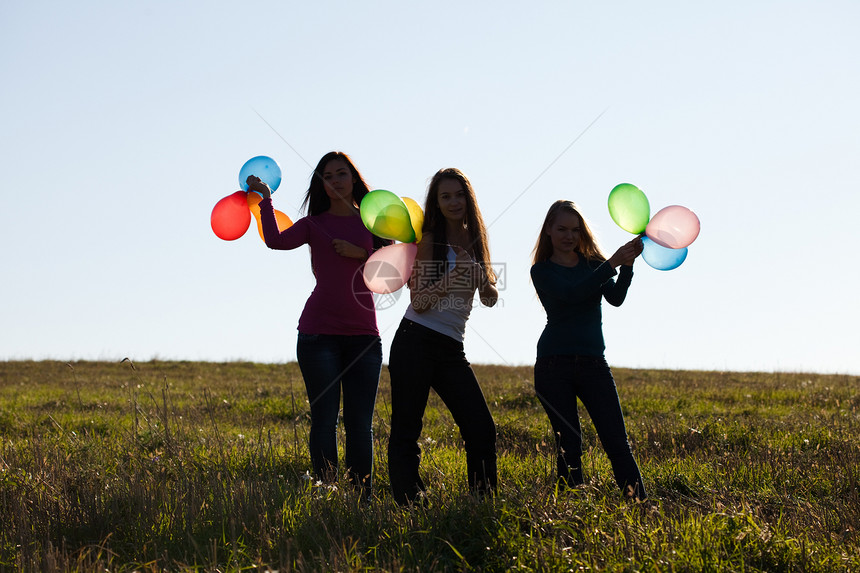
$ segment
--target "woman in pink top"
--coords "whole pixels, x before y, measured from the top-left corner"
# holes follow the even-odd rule
[[[313,173],[303,204],[307,215],[285,230],[279,232],[268,186],[252,175],[248,180],[249,189],[260,193],[265,198],[260,202],[261,219],[266,245],[272,249],[291,250],[306,244],[310,246],[312,270],[317,283],[306,303],[298,324],[297,358],[305,383],[311,410],[309,449],[314,472],[320,480],[336,480],[338,464],[336,429],[342,390],[343,396],[343,419],[346,433],[345,458],[349,478],[366,500],[372,493],[373,446],[372,420],[382,360],[381,343],[377,327],[373,297],[362,278],[362,268],[369,255],[387,242],[373,236],[360,220],[358,204],[370,190],[349,157],[341,152],[330,152],[321,159]]]

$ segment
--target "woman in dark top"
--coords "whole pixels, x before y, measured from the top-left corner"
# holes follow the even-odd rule
[[[534,381],[537,395],[549,417],[556,438],[558,479],[561,486],[571,487],[584,483],[581,461],[582,445],[577,399],[581,400],[595,425],[598,435],[611,463],[616,481],[626,497],[644,499],[646,495],[640,472],[631,450],[613,376],[605,358],[601,319],[601,300],[605,298],[610,305],[619,306],[623,303],[633,275],[632,266],[635,259],[642,251],[642,242],[638,237],[622,246],[608,260],[603,254],[586,222],[572,201],[558,200],[550,207],[533,254],[531,277],[539,298],[547,314],[547,324],[538,342]]]

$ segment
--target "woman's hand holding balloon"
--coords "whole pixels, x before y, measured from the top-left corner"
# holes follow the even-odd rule
[[[368,258],[368,254],[365,249],[341,239],[333,239],[332,244],[335,250],[339,255],[350,258],[362,259],[363,260]]]
[[[700,222],[696,214],[686,207],[678,205],[671,205],[660,210],[651,218],[650,213],[650,204],[642,191],[632,184],[622,183],[613,188],[609,195],[608,206],[611,217],[621,228],[631,233],[638,234],[641,245],[639,252],[646,263],[653,268],[663,271],[675,269],[683,263],[688,253],[687,248],[699,235],[701,228]],[[622,260],[613,255],[612,262],[624,265],[633,265],[633,259]]]
[[[643,251],[644,246],[641,237],[637,236],[626,244],[632,246],[632,254],[627,261],[622,261],[622,266],[633,266],[635,260]]]
[[[257,227],[261,238],[265,241],[260,214],[260,203],[264,198],[268,199],[281,183],[281,171],[274,159],[264,156],[258,156],[246,161],[239,173],[238,179],[241,190],[231,194],[217,202],[210,216],[210,223],[213,231],[217,237],[229,241],[235,240],[244,235],[250,225],[252,215],[257,221]],[[278,230],[282,231],[292,225],[292,221],[282,212],[275,210],[275,214]]]
[[[635,258],[642,254],[644,249],[644,245],[641,235],[631,241],[635,247],[635,256],[630,260],[630,265],[632,265]]]
[[[249,191],[253,191],[258,193],[263,196],[264,200],[270,198],[272,193],[270,187],[258,177],[254,175],[249,175],[246,180],[248,187]]]
[[[621,246],[610,258],[608,262],[615,268],[621,265],[628,266],[632,266],[635,259],[637,257],[642,253],[643,247],[642,240],[638,237],[637,237]]]

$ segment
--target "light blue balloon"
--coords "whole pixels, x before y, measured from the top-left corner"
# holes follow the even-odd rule
[[[669,248],[658,244],[646,236],[642,236],[643,248],[642,257],[648,265],[658,270],[666,271],[675,269],[681,265],[687,257],[688,251],[686,247],[678,249]]]
[[[266,183],[273,193],[281,183],[282,175],[280,168],[273,158],[265,156],[257,156],[248,160],[242,167],[239,174],[239,182],[242,190],[248,191],[248,186],[246,182],[248,176],[254,175],[260,178],[262,182]]]

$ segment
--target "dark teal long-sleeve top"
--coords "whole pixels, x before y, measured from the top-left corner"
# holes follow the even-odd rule
[[[618,274],[608,262],[590,261],[580,258],[580,262],[575,267],[566,267],[548,260],[534,264],[531,269],[531,277],[539,298],[547,314],[547,324],[538,342],[537,357],[559,355],[603,356],[605,348],[602,327],[601,302],[603,298],[612,306],[620,306],[625,298],[633,276],[632,266],[621,266]]]

